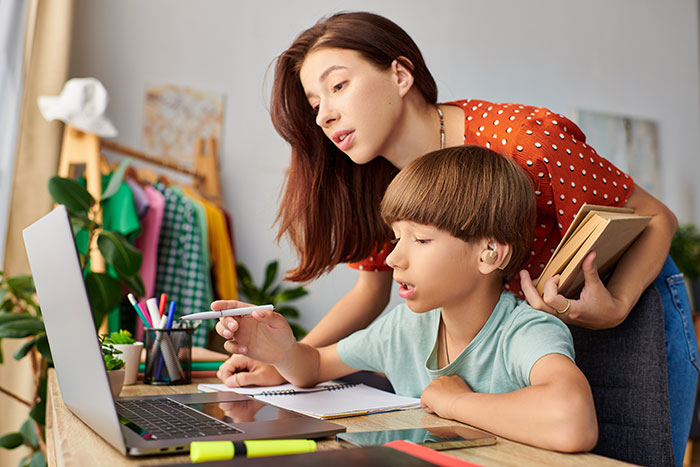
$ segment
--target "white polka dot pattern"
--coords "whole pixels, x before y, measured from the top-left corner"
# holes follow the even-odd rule
[[[545,108],[503,103],[495,103],[471,99],[446,103],[461,107],[465,114],[465,144],[488,147],[512,158],[527,172],[532,175],[535,190],[538,213],[532,252],[523,267],[529,268],[532,278],[537,277],[582,204],[624,205],[633,189],[634,183],[632,179],[596,153],[596,151],[585,143],[585,136],[575,124],[562,115],[554,113]],[[361,263],[366,269],[389,270],[384,261],[386,254],[376,255],[372,263],[368,260],[350,265],[357,269]],[[512,291],[520,293],[519,279],[509,283]]]

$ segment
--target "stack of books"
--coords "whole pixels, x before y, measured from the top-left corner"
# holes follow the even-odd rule
[[[584,283],[582,264],[586,256],[592,251],[597,252],[596,262],[601,279],[610,273],[621,256],[647,226],[652,217],[636,215],[632,209],[584,204],[579,211],[535,284],[538,292],[543,293],[544,283],[553,276],[560,274],[559,293],[568,297],[572,297],[579,293]]]

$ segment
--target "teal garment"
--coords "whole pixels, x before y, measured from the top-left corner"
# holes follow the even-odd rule
[[[102,225],[104,230],[114,231],[124,235],[131,243],[141,234],[141,228],[131,188],[123,181],[115,194],[102,202]],[[120,313],[120,307],[115,307],[108,315],[108,332],[119,331],[121,326]],[[76,245],[81,253],[87,252],[89,236],[87,230],[82,230],[76,234]],[[112,174],[102,175],[101,182],[103,191],[109,184]],[[107,264],[106,269],[107,274],[117,280],[118,276],[114,268]],[[86,186],[86,179],[82,176],[78,181],[81,185]]]
[[[487,322],[470,344],[445,368],[437,368],[437,339],[440,320],[440,309],[434,310],[421,314],[414,313],[404,304],[398,306],[363,330],[358,331],[340,341],[337,346],[339,357],[349,366],[359,370],[367,370],[385,373],[398,395],[420,397],[423,390],[430,382],[444,375],[459,375],[473,391],[481,393],[504,393],[530,386],[529,376],[533,365],[543,356],[554,353],[562,354],[574,361],[574,350],[572,337],[567,326],[554,316],[534,309],[511,293],[504,291]]]
[[[122,181],[121,185],[115,194],[109,198],[103,201],[103,226],[105,230],[116,231],[122,234],[132,243],[141,233],[141,227],[134,200],[133,192],[126,182]],[[111,174],[102,177],[102,188],[106,188],[111,178]]]
[[[121,233],[133,244],[134,239],[141,233],[141,228],[137,212],[134,201],[133,192],[126,182],[122,181],[120,186],[116,193],[102,202],[102,222],[104,230],[115,231]],[[120,309],[120,305],[108,314],[108,329],[110,333],[117,331],[121,328]],[[112,174],[102,176],[102,184],[103,190],[107,187]],[[106,265],[107,272],[111,277],[118,278],[117,274],[112,266]]]

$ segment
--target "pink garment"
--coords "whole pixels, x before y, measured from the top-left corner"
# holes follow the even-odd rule
[[[150,297],[154,296],[154,292],[156,276],[158,247],[158,243],[162,222],[164,212],[165,202],[163,195],[150,185],[145,185],[144,190],[149,203],[149,208],[147,213],[141,220],[141,235],[135,239],[134,244],[142,253],[143,257],[140,273],[144,283],[145,293],[145,297]],[[142,327],[139,319],[137,323],[137,329]]]
[[[149,202],[149,210],[141,220],[142,233],[134,242],[135,246],[143,253],[143,259],[140,273],[144,282],[145,290],[145,297],[152,297],[154,293],[157,263],[158,243],[162,222],[164,212],[165,202],[163,195],[151,186],[147,185],[144,190]]]

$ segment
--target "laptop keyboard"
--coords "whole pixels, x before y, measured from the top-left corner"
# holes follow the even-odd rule
[[[240,433],[241,431],[225,423],[207,416],[184,405],[169,399],[146,399],[124,400],[115,401],[118,414],[124,417],[144,430],[148,431],[154,439],[167,439],[200,437],[204,436]]]

